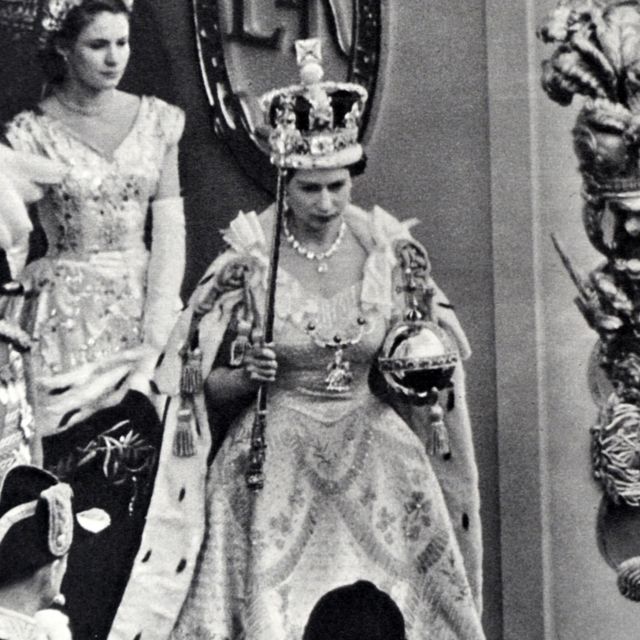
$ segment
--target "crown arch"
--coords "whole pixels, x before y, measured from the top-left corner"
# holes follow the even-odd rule
[[[300,37],[320,37],[324,42],[326,77],[358,83],[368,90],[370,98],[361,121],[360,139],[371,122],[371,110],[380,64],[382,25],[382,0],[274,0],[266,3],[255,0],[193,0],[194,15],[200,70],[210,109],[214,134],[223,140],[245,172],[267,191],[273,191],[275,184],[275,171],[269,162],[266,135],[263,129],[257,96],[275,86],[282,86],[295,81],[298,75],[292,43]]]

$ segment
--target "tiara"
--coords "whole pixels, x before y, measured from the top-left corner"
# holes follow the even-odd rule
[[[43,30],[48,33],[52,33],[60,31],[65,20],[70,11],[74,8],[81,5],[83,0],[48,0],[43,7],[43,15],[41,23]]]
[[[363,151],[359,141],[360,125],[363,111],[368,95],[365,88],[355,83],[322,81],[323,76],[321,44],[318,38],[295,41],[296,55],[302,83],[269,91],[260,97],[260,104],[269,132],[269,143],[272,163],[282,168],[335,168],[347,166],[356,162],[362,157]]]
[[[70,11],[82,4],[84,0],[47,0],[43,8],[43,14],[41,24],[45,36],[60,31]],[[128,11],[132,10],[134,0],[122,0]]]

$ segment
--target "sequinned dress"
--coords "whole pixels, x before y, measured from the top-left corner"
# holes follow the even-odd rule
[[[405,615],[409,640],[483,640],[478,608],[441,487],[422,442],[397,412],[372,393],[367,379],[392,318],[399,312],[392,301],[390,238],[407,231],[387,213],[375,211],[378,244],[372,247],[360,282],[327,299],[306,290],[293,276],[280,269],[276,299],[275,341],[278,357],[278,380],[270,387],[264,488],[255,494],[245,484],[254,407],[247,408],[232,424],[208,472],[202,470],[190,479],[186,466],[198,458],[180,459],[165,451],[138,559],[110,638],[165,637],[178,618],[170,637],[176,640],[299,640],[312,607],[326,591],[364,578],[390,594]],[[227,237],[234,248],[228,255],[255,260],[266,268],[268,250],[255,214],[240,215]],[[205,350],[213,343],[220,344],[220,325],[237,300],[231,292],[200,321],[200,343]],[[337,333],[352,344],[343,353],[352,377],[349,387],[327,388],[335,352],[326,346]],[[371,248],[372,215],[350,205],[344,219]],[[190,307],[207,306],[203,293],[224,266],[219,261],[204,279]],[[193,500],[202,479],[204,534],[200,539]],[[263,272],[253,282],[259,309],[265,297]],[[159,384],[171,387],[171,364],[157,375]],[[173,520],[186,530],[181,545],[172,528]],[[209,371],[213,355],[205,352],[203,370]],[[191,555],[194,539],[199,550],[197,558]],[[172,435],[169,421],[164,441]]]
[[[61,184],[51,187],[37,206],[37,214],[46,234],[48,248],[46,256],[28,265],[19,279],[38,297],[37,311],[29,328],[36,343],[33,349],[33,366],[36,383],[36,418],[40,435],[46,435],[80,420],[102,407],[116,404],[127,390],[126,379],[143,355],[145,288],[149,253],[145,246],[144,233],[149,202],[157,190],[162,164],[168,148],[180,139],[185,116],[181,110],[154,97],[142,97],[136,117],[127,135],[110,157],[87,144],[62,122],[42,112],[28,111],[20,113],[7,125],[6,138],[15,149],[42,155],[63,164],[67,171]],[[171,300],[168,305],[179,306],[179,301]]]

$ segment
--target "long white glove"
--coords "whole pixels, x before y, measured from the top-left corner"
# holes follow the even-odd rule
[[[43,195],[42,185],[59,183],[64,173],[64,166],[45,158],[31,154],[15,151],[6,145],[0,144],[0,248],[7,251],[7,257],[14,277],[21,271],[26,260],[29,233],[33,228],[25,205],[40,199]]]
[[[146,294],[143,322],[143,345],[146,350],[142,360],[131,380],[130,386],[146,393],[157,359],[165,344],[182,307],[180,291],[184,273],[185,259],[185,230],[183,201],[181,197],[173,197],[152,201],[152,231],[151,254],[148,267]]]

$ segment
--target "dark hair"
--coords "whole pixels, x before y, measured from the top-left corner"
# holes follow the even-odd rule
[[[63,58],[58,49],[67,48],[73,45],[82,31],[91,23],[97,14],[104,12],[116,14],[125,14],[128,18],[131,12],[122,0],[84,0],[81,4],[70,9],[60,29],[50,35],[40,55],[43,71],[47,82],[56,84],[63,81],[66,74],[66,66]]]
[[[359,581],[353,584],[340,587],[328,592],[318,600],[310,615],[303,634],[303,640],[406,640],[404,618],[398,606],[388,594],[380,590],[369,581]]]
[[[37,504],[35,515],[15,524],[3,539],[0,549],[0,587],[8,586],[27,579],[31,577],[42,568],[53,563],[57,559],[49,550],[47,542],[49,527],[49,513],[48,506],[44,500],[40,499]]]
[[[15,508],[36,501],[35,513],[12,524],[0,541],[0,588],[30,577],[43,567],[55,561],[58,556],[52,553],[49,543],[51,514],[49,501],[42,495],[44,491],[57,484],[58,480],[50,473],[29,465],[17,465],[8,471],[0,483],[0,517],[4,516]]]
[[[351,178],[356,177],[361,175],[365,172],[367,164],[367,156],[365,152],[363,152],[362,156],[359,160],[352,164],[346,167],[349,171]]]
[[[362,175],[365,171],[367,164],[367,157],[364,151],[362,157],[357,161],[351,164],[344,167],[340,167],[348,170],[351,177],[356,177]],[[290,169],[287,171],[286,182],[288,183],[294,176],[299,169]]]

